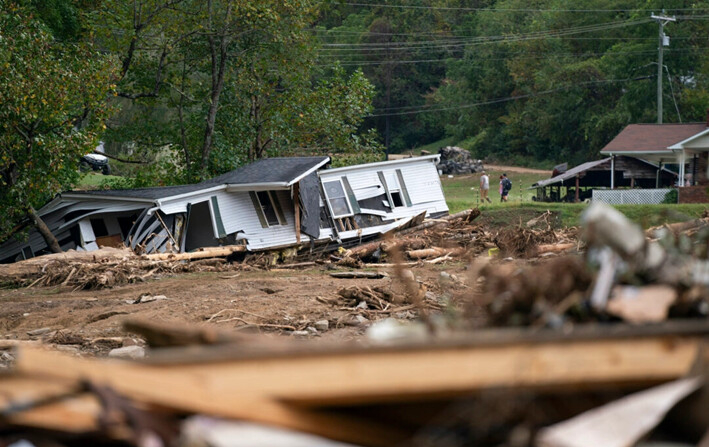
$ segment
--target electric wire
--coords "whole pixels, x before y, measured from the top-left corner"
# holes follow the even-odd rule
[[[657,9],[553,9],[531,8],[496,8],[474,7],[423,6],[419,5],[369,3],[355,2],[346,2],[336,1],[332,4],[347,6],[398,9],[436,10],[445,11],[460,11],[483,12],[536,13],[534,12],[555,13],[645,13],[662,12]],[[668,14],[672,12],[695,11],[708,11],[709,8],[670,8],[663,12]]]
[[[501,98],[475,103],[446,107],[440,107],[436,108],[432,106],[425,108],[423,107],[418,110],[411,110],[399,112],[381,114],[377,113],[368,115],[368,118],[410,115],[422,113],[437,112],[468,109],[481,106],[507,102],[541,96],[567,90],[576,87],[588,85],[616,83],[650,79],[656,77],[651,75],[641,77],[621,79],[615,79],[592,81],[582,82],[534,93],[519,95],[511,97]]]

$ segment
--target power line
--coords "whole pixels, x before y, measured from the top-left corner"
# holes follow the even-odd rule
[[[430,10],[453,11],[503,12],[523,12],[528,13],[539,12],[562,13],[612,13],[653,12],[658,10],[646,9],[552,9],[530,8],[496,8],[464,7],[428,6],[398,4],[396,5],[375,3],[337,2],[337,1],[332,4],[348,6],[371,7],[397,9],[413,9]],[[667,10],[668,13],[674,11],[705,11],[709,10],[708,8],[676,8]]]
[[[488,43],[505,43],[539,39],[543,38],[560,37],[591,32],[601,31],[648,23],[653,20],[648,18],[628,21],[604,23],[556,30],[545,30],[523,34],[492,36],[482,36],[463,39],[452,39],[450,43],[465,43],[469,45],[476,45]],[[436,41],[404,41],[388,42],[366,43],[344,43],[324,44],[325,47],[352,49],[356,48],[379,47],[393,47],[419,45],[423,43],[440,44],[440,40]]]
[[[583,82],[535,93],[527,94],[504,98],[500,98],[476,103],[448,107],[434,108],[423,108],[419,110],[413,110],[401,112],[381,114],[373,114],[367,116],[371,118],[376,117],[395,116],[410,115],[422,113],[467,109],[487,105],[494,104],[535,97],[563,91],[575,87],[587,85],[615,83],[642,80],[654,78],[654,76],[644,76],[640,77],[623,79],[616,79],[593,81]]]
[[[594,57],[603,56],[630,55],[655,54],[656,50],[647,50],[645,51],[608,52],[586,53],[552,53],[546,54],[538,53],[534,53],[528,56],[516,56],[522,54],[530,54],[528,53],[516,53],[508,57],[498,58],[480,58],[481,62],[486,62],[510,60],[523,59],[537,59],[561,56],[561,57],[574,58]],[[396,59],[376,61],[342,62],[336,65],[343,66],[391,65],[404,64],[431,63],[445,63],[463,60],[461,58],[453,57],[446,57],[448,58],[436,59],[402,60]],[[688,53],[696,51],[709,51],[709,48],[679,48],[672,49],[672,53]],[[321,67],[334,67],[336,64],[317,64]]]

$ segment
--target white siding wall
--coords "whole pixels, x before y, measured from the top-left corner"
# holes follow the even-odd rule
[[[435,164],[427,160],[405,164],[398,164],[388,168],[381,166],[376,166],[369,169],[353,169],[349,172],[345,170],[331,174],[326,171],[321,171],[320,176],[323,182],[337,178],[347,177],[357,199],[361,200],[385,193],[384,187],[381,183],[377,172],[382,171],[387,179],[392,178],[399,179],[396,175],[396,169],[401,170],[405,185],[412,203],[412,207],[397,207],[383,219],[387,220],[411,216],[426,211],[430,214],[448,211],[439,176]],[[377,193],[372,193],[375,186],[380,186]]]
[[[255,250],[284,245],[297,244],[294,221],[294,210],[290,196],[290,190],[275,191],[275,193],[287,222],[286,225],[273,226],[268,228],[262,228],[257,214],[248,192],[221,192],[217,194],[220,212],[226,233],[230,234],[241,230],[247,241],[248,250]],[[305,234],[301,234],[301,243],[310,240]]]

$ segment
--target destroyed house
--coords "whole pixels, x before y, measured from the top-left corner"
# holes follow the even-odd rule
[[[247,251],[255,251],[335,241],[339,243],[348,238],[360,238],[381,233],[403,225],[419,214],[440,215],[448,212],[435,166],[438,156],[433,156],[325,170],[330,157],[293,157],[264,159],[198,184],[164,187],[98,191],[71,191],[61,194],[38,211],[64,250],[94,250],[102,246],[127,246],[139,253],[189,252],[199,248],[229,245],[243,245]],[[28,240],[9,239],[0,246],[0,262],[5,263],[28,258],[49,252],[45,242],[36,230],[30,230]]]

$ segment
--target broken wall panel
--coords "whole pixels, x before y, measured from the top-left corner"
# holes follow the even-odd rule
[[[422,157],[393,162],[384,162],[320,171],[321,180],[325,182],[337,179],[346,179],[352,190],[362,214],[372,214],[380,217],[385,221],[407,217],[426,211],[430,217],[446,214],[448,210],[435,162],[436,158],[428,157]]]
[[[320,187],[317,172],[313,172],[304,178],[299,182],[299,198],[301,205],[301,231],[305,234],[316,239],[320,237]]]
[[[228,234],[238,233],[238,238],[246,238],[248,250],[257,250],[288,245],[295,245],[297,241],[295,229],[294,210],[293,204],[290,194],[290,190],[271,191],[270,196],[276,200],[286,224],[268,225],[264,228],[260,219],[255,205],[248,192],[224,192],[216,195],[225,231]],[[308,241],[309,237],[302,235],[301,242]]]

